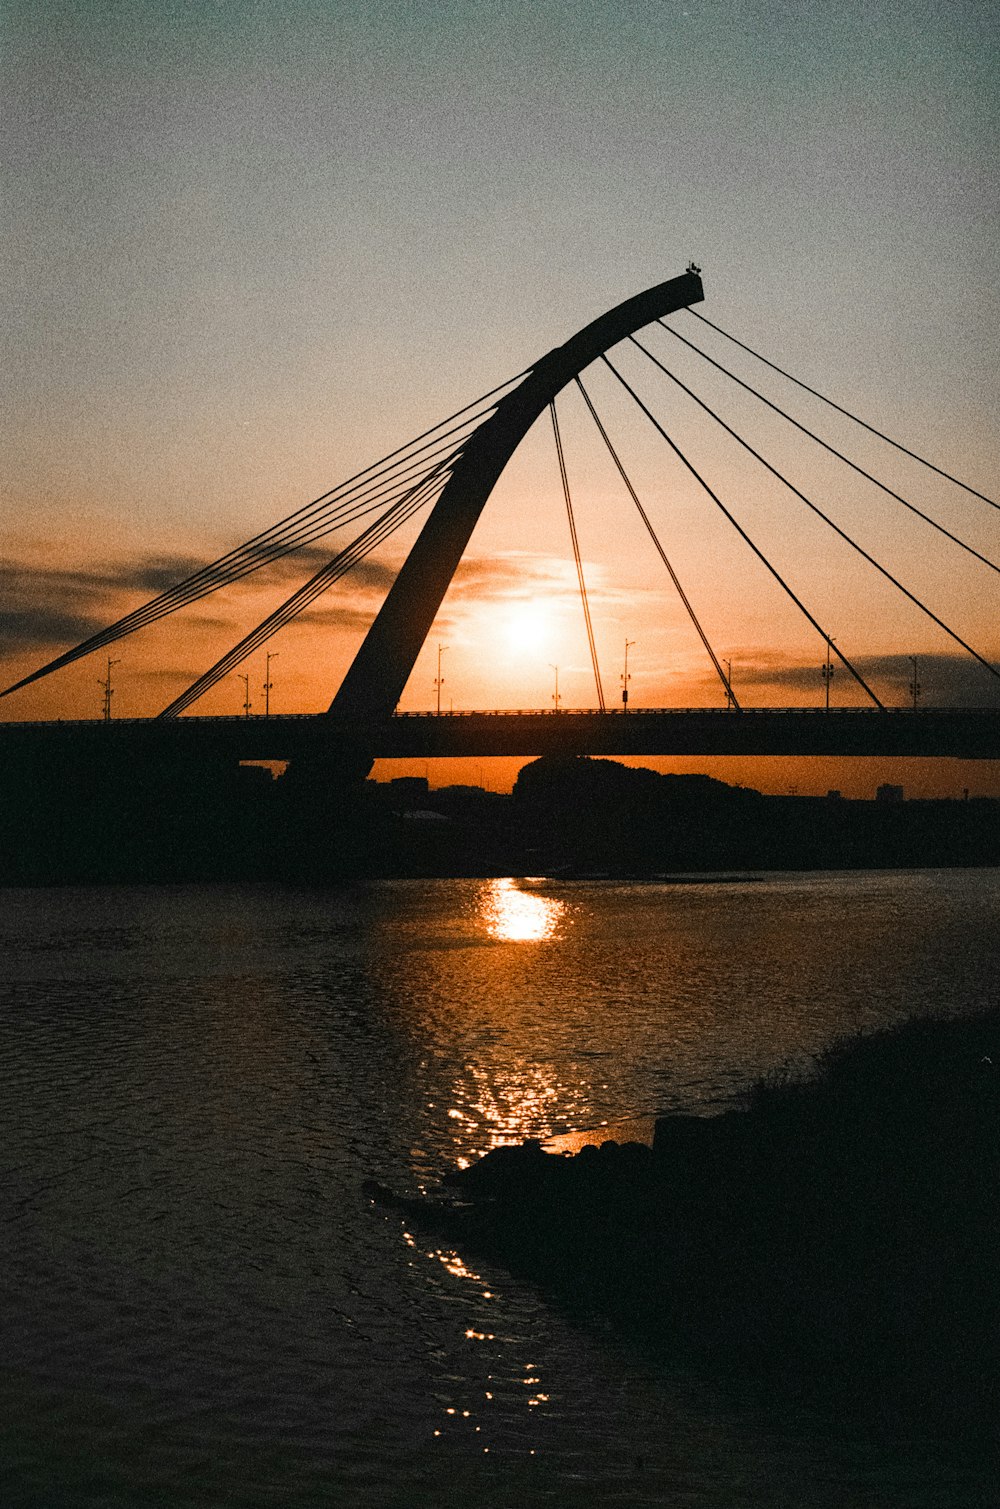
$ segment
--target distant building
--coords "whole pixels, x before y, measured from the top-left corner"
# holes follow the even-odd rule
[[[888,784],[878,786],[875,797],[877,802],[900,803],[904,801],[904,787],[900,785]]]

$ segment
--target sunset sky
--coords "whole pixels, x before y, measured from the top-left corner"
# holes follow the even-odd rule
[[[524,368],[606,309],[696,262],[703,269],[707,317],[993,499],[1000,498],[996,9],[985,3],[638,3],[628,0],[343,5],[335,0],[15,4],[0,9],[0,88],[6,168],[4,209],[2,685],[6,685]],[[530,433],[493,494],[400,706],[431,708],[441,643],[444,707],[551,707],[557,665],[563,707],[596,703],[551,427],[546,418]],[[748,458],[634,349],[621,350],[621,370],[885,702],[904,703],[915,654],[926,703],[998,704],[997,681]],[[747,705],[820,704],[824,646],[603,368],[585,379],[713,646]],[[577,394],[565,392],[559,409],[606,698],[617,704],[626,638],[635,706],[720,705],[721,687]],[[999,576],[787,428],[661,329],[646,344],[985,658],[1000,665]],[[323,541],[113,647],[116,716],[157,713],[345,542]],[[670,322],[992,561],[1000,563],[1000,513],[890,451],[681,313]],[[328,705],[416,525],[272,641],[273,711],[316,711]],[[699,769],[768,789],[870,794],[878,780],[902,779],[913,793],[1000,789],[985,765],[649,760],[658,769]],[[0,702],[2,718],[97,717],[106,658],[98,653]],[[239,713],[244,683],[231,674],[191,711]],[[487,770],[443,763],[432,780],[480,779],[504,788],[520,761]],[[256,712],[263,709],[264,650],[245,664]],[[860,701],[841,669],[832,700]]]

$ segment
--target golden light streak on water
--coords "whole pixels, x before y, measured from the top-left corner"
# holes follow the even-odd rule
[[[560,921],[566,909],[564,901],[522,889],[515,879],[501,878],[492,881],[484,888],[480,908],[484,925],[489,936],[501,941],[518,942],[551,940],[557,936]]]
[[[582,1120],[587,1118],[587,1103],[580,1086],[569,1085],[548,1065],[530,1062],[519,1057],[500,1071],[488,1076],[475,1067],[470,1071],[471,1086],[463,1086],[463,1106],[449,1109],[448,1118],[462,1124],[477,1141],[459,1161],[463,1167],[497,1147],[519,1143],[526,1138],[540,1136],[567,1112]]]
[[[478,1282],[480,1276],[465,1265],[457,1253],[451,1250],[436,1249],[428,1255],[437,1258],[451,1275]]]

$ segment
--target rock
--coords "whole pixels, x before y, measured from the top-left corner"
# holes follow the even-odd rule
[[[530,1139],[519,1145],[497,1147],[470,1167],[449,1176],[448,1182],[458,1187],[466,1198],[476,1199],[505,1197],[513,1193],[534,1192],[546,1180],[553,1165],[565,1162],[557,1155],[544,1153],[540,1140]]]

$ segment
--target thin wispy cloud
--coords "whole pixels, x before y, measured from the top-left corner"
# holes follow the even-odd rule
[[[494,556],[463,559],[455,573],[448,595],[458,601],[478,600],[514,601],[541,595],[579,599],[579,587],[574,562],[557,556],[527,552],[508,552]],[[605,571],[601,564],[584,561],[584,573],[589,597],[594,601],[610,603],[620,600],[633,601],[638,594],[635,588],[621,588],[607,583]],[[659,597],[663,593],[642,590],[643,597]]]
[[[550,556],[527,552],[510,552],[489,556],[469,557],[462,560],[455,573],[450,591],[460,598],[499,595],[507,593],[536,591],[543,586],[558,587],[563,584],[563,563]]]
[[[359,631],[364,632],[371,625],[373,616],[370,611],[333,602],[329,602],[309,609],[300,614],[295,621],[299,625],[307,625],[329,630],[343,630],[355,633]]]
[[[1000,706],[1000,681],[975,661],[963,656],[938,653],[917,656],[918,702],[927,705],[961,707]],[[740,686],[781,688],[799,693],[802,701],[813,701],[822,687],[820,658],[809,662],[771,655],[758,649],[738,650],[732,651],[734,685]],[[912,698],[913,658],[902,654],[850,656],[854,667],[881,696],[895,692],[894,701],[903,702]],[[835,696],[841,686],[855,684],[846,669],[833,658]]]
[[[100,625],[97,619],[67,611],[25,607],[21,608],[0,608],[0,644],[19,651],[28,650],[66,641],[80,641],[92,634]]]
[[[81,641],[101,630],[131,608],[136,595],[163,594],[201,568],[202,563],[191,556],[158,554],[122,561],[102,570],[43,566],[12,560],[0,562],[0,645],[21,652]],[[221,605],[234,595],[285,586],[299,586],[330,560],[331,550],[310,545],[230,585]],[[355,567],[340,590],[355,598],[385,592],[396,576],[394,567],[367,559]],[[367,619],[361,609],[317,609],[312,616],[328,624],[339,615],[351,629]],[[232,624],[234,615],[223,612],[189,615],[186,621],[194,627],[219,629]]]

